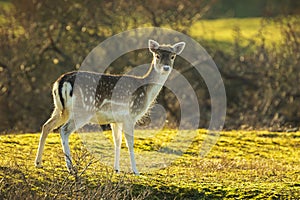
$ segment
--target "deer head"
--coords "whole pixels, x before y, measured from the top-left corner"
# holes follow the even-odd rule
[[[157,42],[153,40],[149,40],[148,44],[150,52],[152,52],[153,56],[153,58],[152,63],[156,72],[163,75],[168,75],[171,71],[173,67],[174,61],[176,57],[176,55],[179,55],[183,50],[185,46],[185,42],[180,42],[173,45],[161,45]]]

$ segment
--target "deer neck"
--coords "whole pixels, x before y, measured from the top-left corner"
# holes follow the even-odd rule
[[[147,92],[148,96],[148,101],[153,102],[159,93],[163,86],[169,75],[169,73],[163,74],[161,74],[154,69],[154,65],[153,60],[148,71],[144,77],[143,76],[145,83],[144,87]]]

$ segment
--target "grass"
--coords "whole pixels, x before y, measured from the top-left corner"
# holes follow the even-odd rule
[[[236,38],[240,39],[239,45],[243,45],[247,44],[247,40],[253,39],[260,43],[262,36],[265,38],[266,44],[270,46],[278,43],[283,40],[279,25],[271,21],[263,20],[260,18],[240,18],[242,19],[234,18],[230,18],[228,19],[202,20],[199,21],[194,24],[193,25],[190,30],[190,34],[193,38],[197,38],[198,40],[211,42],[215,43],[224,44],[230,43],[230,44],[234,43]]]
[[[190,131],[183,131],[179,140],[171,145],[172,138],[176,135],[176,131],[172,130],[151,131],[137,130],[135,140],[135,149],[137,153],[137,161],[139,165],[151,163],[144,168],[139,167],[142,175],[137,177],[130,174],[125,165],[121,174],[113,174],[112,159],[101,156],[104,152],[111,157],[108,152],[112,150],[110,132],[83,134],[74,134],[70,137],[71,149],[75,165],[78,170],[76,175],[69,175],[66,170],[59,138],[59,134],[50,134],[47,140],[44,155],[44,169],[38,169],[33,166],[37,146],[40,134],[13,134],[0,136],[1,151],[0,158],[0,199],[92,199],[176,199],[294,199],[300,198],[300,132],[288,133],[278,133],[262,131],[234,131],[222,132],[218,141],[206,157],[202,158],[198,156],[202,142],[206,135],[206,130]],[[162,158],[172,158],[172,164],[162,167],[156,167],[154,162],[160,162]],[[125,145],[123,145],[122,159],[126,164],[128,156]],[[174,147],[179,149],[162,154],[156,151],[162,148],[170,150]],[[188,147],[183,154],[179,150]],[[90,153],[87,149],[92,150],[94,154]],[[98,141],[101,137],[104,142]]]

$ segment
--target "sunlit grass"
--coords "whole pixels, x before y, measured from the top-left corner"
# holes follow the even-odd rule
[[[113,153],[113,147],[110,131],[102,133],[86,133],[94,140],[89,140],[83,133],[70,135],[71,150],[78,173],[75,177],[67,174],[60,141],[59,134],[50,134],[47,140],[43,160],[44,169],[36,169],[33,164],[40,134],[20,134],[4,135],[0,136],[0,197],[10,198],[14,197],[41,198],[45,197],[63,199],[86,198],[96,195],[110,195],[112,190],[117,195],[130,197],[137,196],[142,192],[152,193],[147,199],[163,199],[186,198],[190,199],[209,198],[241,199],[264,198],[300,198],[300,132],[290,133],[272,133],[264,131],[234,131],[222,132],[217,143],[205,158],[198,157],[202,143],[206,136],[206,130],[190,131],[184,131],[172,147],[172,139],[178,135],[176,130],[163,130],[157,131],[137,130],[135,140],[135,148],[141,176],[137,177],[130,174],[129,167],[122,165],[122,172],[119,176],[113,173],[113,159],[103,160],[100,155],[105,151]],[[128,153],[124,141],[121,157],[124,162],[128,162]],[[166,166],[154,165],[161,162],[161,158],[166,158],[174,159]],[[96,154],[92,154],[87,150],[92,148],[82,144],[92,144],[100,150]],[[160,148],[179,148],[173,151],[157,152]],[[143,162],[146,167],[140,167]],[[102,138],[104,142],[97,141]],[[15,189],[19,189],[16,195]]]
[[[190,35],[195,38],[202,40],[223,43],[234,43],[235,39],[239,38],[241,45],[245,44],[245,39],[261,40],[262,36],[265,38],[267,45],[277,44],[283,39],[281,33],[279,25],[278,25],[271,21],[264,20],[261,18],[245,18],[239,19],[235,18],[233,19],[225,19],[205,20],[201,20],[197,22],[191,27],[190,31]]]

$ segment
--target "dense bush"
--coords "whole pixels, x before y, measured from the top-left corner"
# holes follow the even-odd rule
[[[245,38],[236,29],[235,43],[232,47],[233,51],[229,54],[224,53],[221,49],[214,50],[214,59],[220,67],[223,77],[225,81],[228,101],[227,120],[227,127],[242,127],[265,128],[269,127],[273,130],[281,130],[284,128],[298,127],[300,123],[300,110],[298,109],[300,105],[300,89],[297,84],[300,79],[300,28],[299,30],[300,20],[296,17],[285,17],[287,18],[264,19],[262,24],[271,23],[275,23],[280,27],[283,40],[273,44],[269,43],[259,31],[257,37],[252,39]],[[241,41],[247,41],[246,45],[240,46]]]

